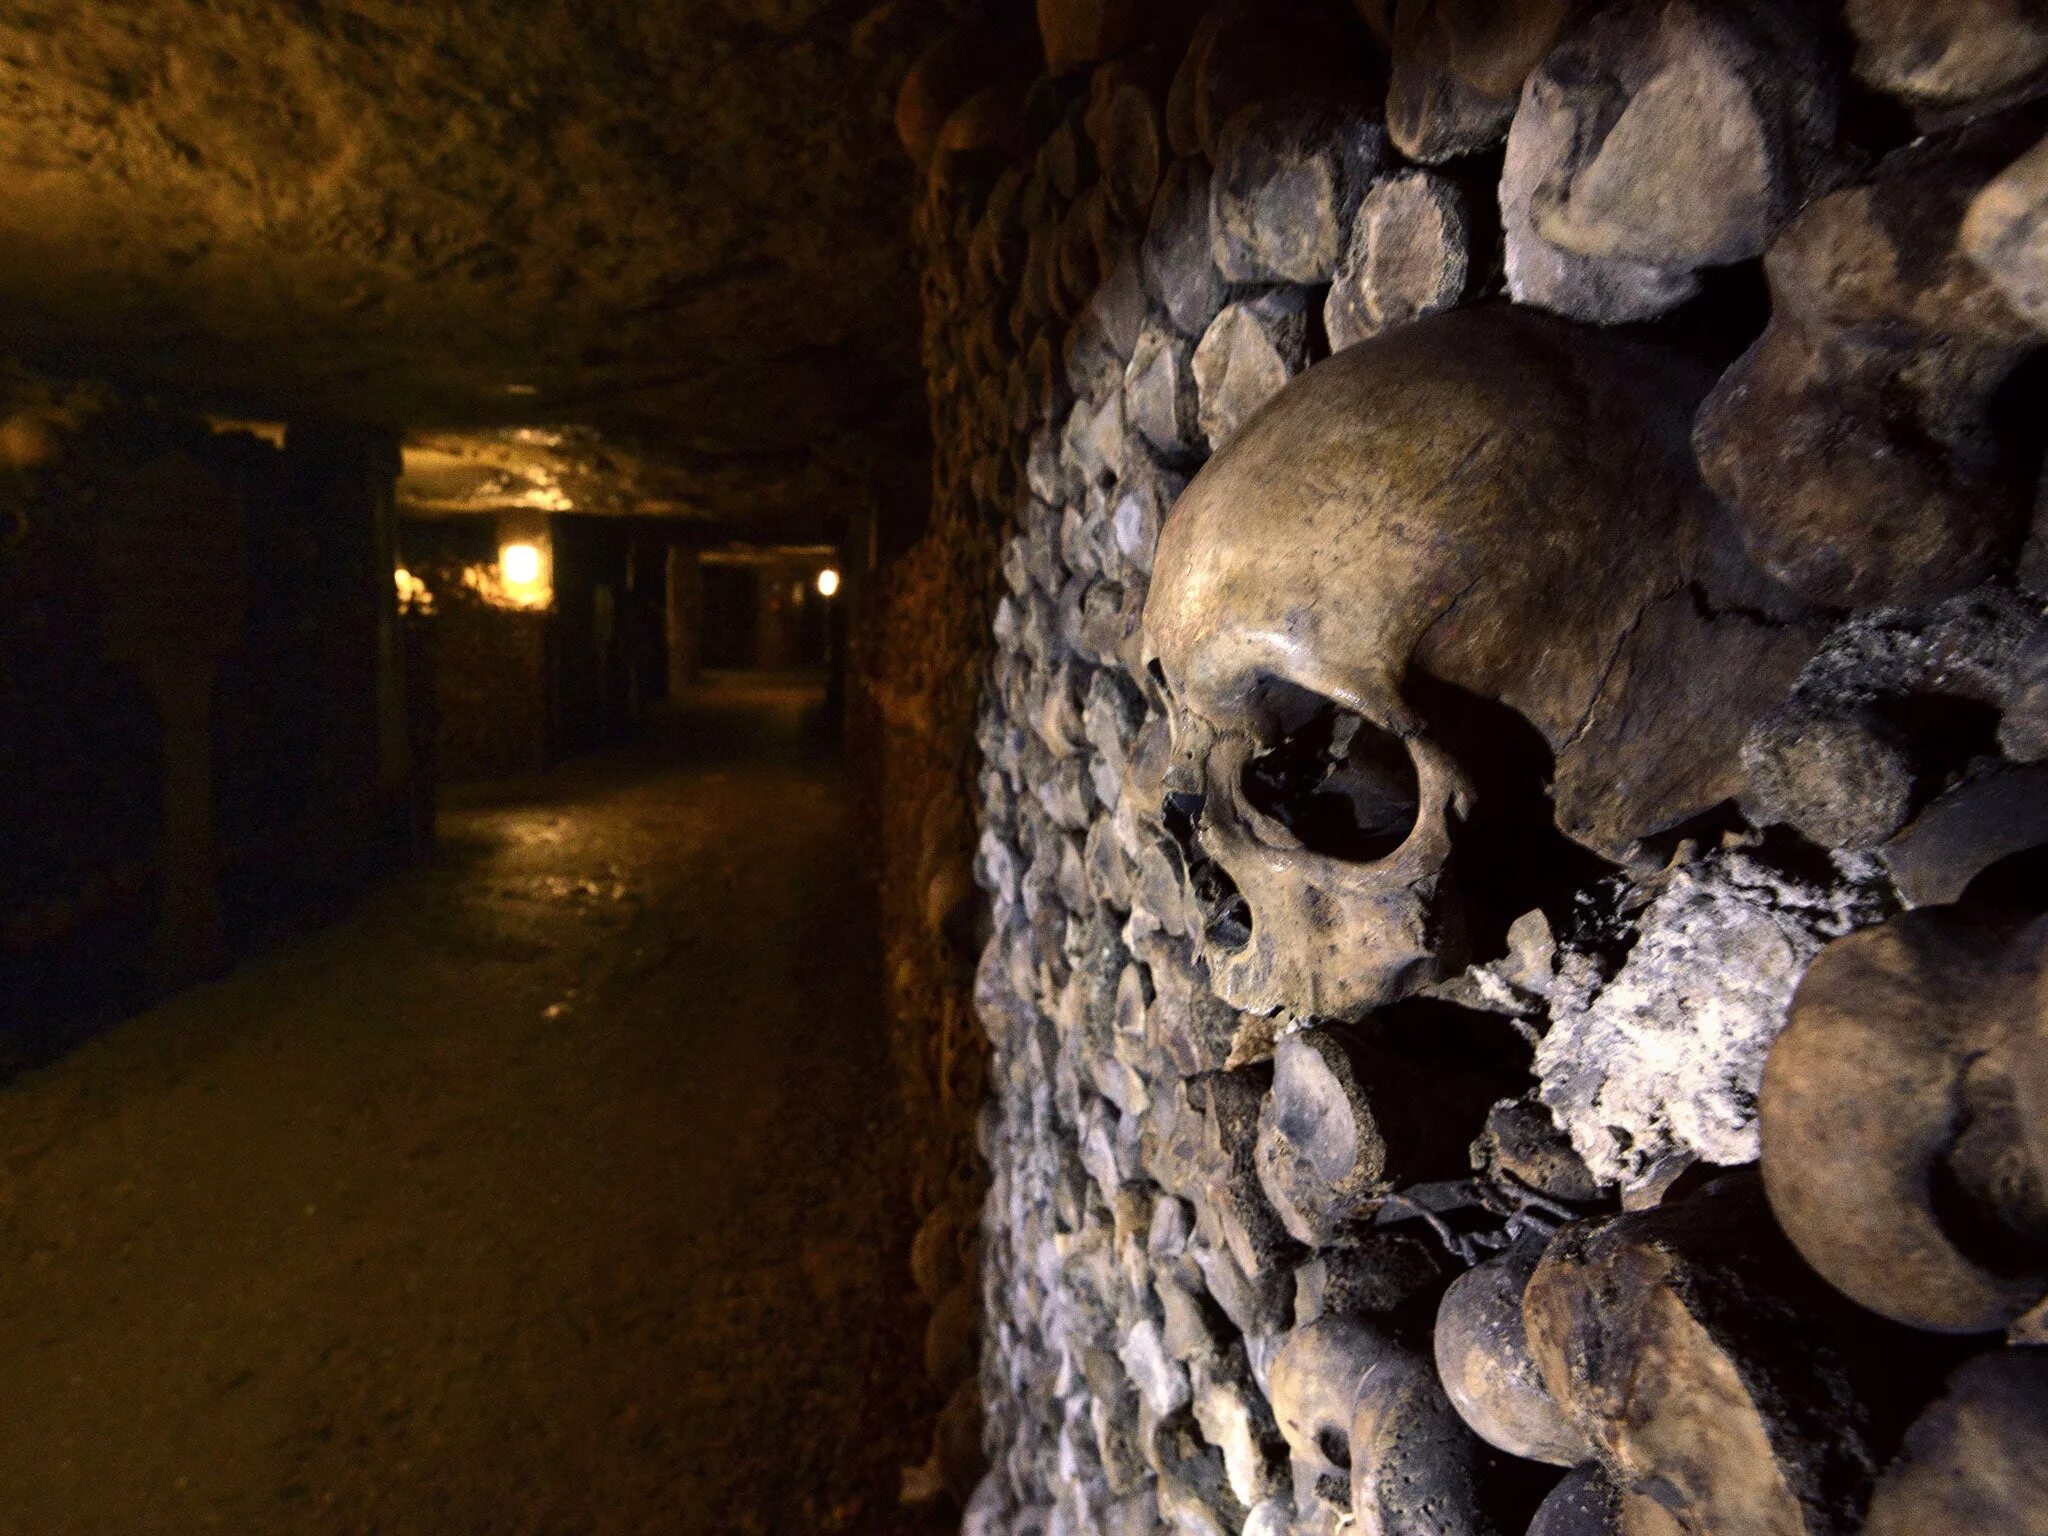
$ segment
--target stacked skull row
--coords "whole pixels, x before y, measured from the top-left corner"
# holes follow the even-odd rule
[[[2035,850],[2048,841],[2048,549],[2035,534],[2042,441],[2036,365],[2048,309],[2048,154],[2031,100],[2048,68],[2048,20],[2024,0],[1946,7],[1661,1],[1363,5],[1383,56],[1330,8],[1223,0],[1163,49],[1139,8],[1042,0],[1041,27],[1058,69],[1120,51],[1091,72],[976,94],[936,132],[927,226],[951,225],[927,320],[941,494],[1013,519],[979,731],[980,879],[994,918],[974,988],[995,1061],[980,1142],[992,1176],[981,1245],[987,1474],[969,1507],[969,1530],[1253,1533],[2037,1531],[2048,1496],[2048,929]]]

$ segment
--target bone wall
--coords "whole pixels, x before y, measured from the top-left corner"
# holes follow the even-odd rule
[[[920,1278],[941,1322],[976,1261],[983,1335],[978,1382],[954,1387],[923,1487],[967,1493],[965,1530],[980,1532],[1906,1531],[1937,1486],[1968,1486],[1995,1530],[2040,1507],[2041,1415],[1986,1406],[2045,1400],[2038,1304],[2048,1289],[2038,1073],[2046,841],[2040,349],[2048,223],[2039,109],[2048,27],[2016,0],[1946,23],[1918,6],[1687,3],[1281,6],[1227,0],[1176,21],[1130,6],[1039,1],[1039,57],[1001,17],[961,29],[912,72],[898,124],[928,173],[919,226],[935,451],[934,528],[912,564],[956,597],[943,622],[990,594],[971,760],[925,772],[914,901],[891,913],[893,975],[922,987],[930,1053],[971,1086],[981,1057],[945,968],[945,858],[967,793],[989,932],[972,976],[988,1082],[974,1137],[988,1179],[977,1244],[960,1233],[963,1159],[941,1155],[921,1197]],[[1276,913],[1247,900],[1213,848],[1215,786],[1176,779],[1175,708],[1143,626],[1162,524],[1191,480],[1306,368],[1449,311],[1509,305],[1628,335],[1709,380],[1684,452],[1740,565],[1688,587],[1702,622],[1756,630],[1724,793],[1623,846],[1500,845],[1525,904],[1371,1008],[1226,1002],[1215,967]],[[951,680],[932,676],[883,698],[933,765],[965,742]],[[1594,790],[1627,809],[1621,753],[1587,769]],[[940,672],[971,647],[945,628],[922,662]],[[1702,593],[1724,578],[1766,598],[1717,609]],[[1241,600],[1205,611],[1217,633],[1250,620]],[[959,1442],[979,1400],[983,1474]],[[1968,27],[2002,29],[2001,58],[1970,45]]]

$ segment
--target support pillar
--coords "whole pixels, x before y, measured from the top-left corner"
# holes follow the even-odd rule
[[[297,514],[306,518],[328,569],[317,616],[327,696],[319,703],[339,803],[328,808],[341,862],[385,863],[411,854],[425,841],[426,830],[416,825],[409,703],[395,582],[395,485],[401,464],[397,436],[384,429],[321,421],[290,423],[285,448]]]
[[[668,696],[673,699],[683,697],[696,684],[701,670],[704,614],[702,566],[696,549],[672,546],[667,555],[666,639],[668,662]]]
[[[133,670],[150,692],[163,730],[162,825],[157,852],[158,919],[147,960],[153,983],[169,988],[214,973],[225,963],[213,785],[213,690],[222,660],[241,639],[246,613],[246,530],[243,509],[204,464],[179,452],[148,460],[112,480],[98,538],[96,559],[108,659]]]

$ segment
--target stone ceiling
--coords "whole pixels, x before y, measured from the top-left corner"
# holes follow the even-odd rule
[[[797,504],[861,481],[876,458],[901,454],[918,421],[914,278],[905,246],[911,175],[889,128],[895,87],[933,22],[921,0],[47,0],[0,16],[0,348],[48,370],[123,378],[200,409],[280,417],[323,413],[417,429],[570,425],[600,431],[613,463],[632,458],[671,508],[733,517],[750,498]]]

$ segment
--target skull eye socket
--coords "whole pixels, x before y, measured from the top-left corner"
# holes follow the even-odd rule
[[[1280,730],[1279,741],[1245,765],[1240,783],[1244,799],[1253,809],[1285,826],[1310,852],[1350,862],[1367,863],[1387,858],[1406,842],[1419,817],[1420,797],[1415,765],[1404,743],[1392,733],[1331,702],[1288,684],[1270,680],[1262,691],[1265,716]]]
[[[1218,952],[1241,950],[1250,942],[1252,921],[1251,908],[1225,870],[1202,850],[1197,833],[1204,805],[1203,796],[1186,793],[1169,793],[1163,807],[1163,822],[1184,858],[1189,887],[1203,919],[1204,940]]]
[[[1326,1426],[1318,1430],[1315,1437],[1317,1448],[1327,1462],[1348,1472],[1351,1467],[1351,1449],[1348,1435],[1341,1433],[1334,1427]]]

